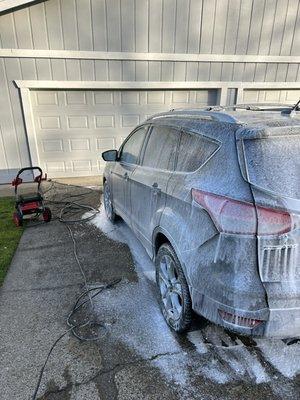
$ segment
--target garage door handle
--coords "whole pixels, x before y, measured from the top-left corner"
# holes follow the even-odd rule
[[[157,182],[153,183],[152,188],[153,194],[156,195],[160,193],[161,193],[161,189],[159,188],[157,183],[155,183]]]
[[[129,178],[127,171],[123,176],[123,178],[127,181]]]

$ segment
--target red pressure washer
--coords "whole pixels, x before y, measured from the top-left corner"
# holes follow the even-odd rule
[[[13,214],[13,220],[16,226],[21,226],[23,223],[23,219],[24,215],[36,214],[36,218],[37,216],[42,215],[44,222],[50,222],[52,214],[50,208],[44,206],[43,197],[40,191],[40,185],[42,180],[47,180],[47,173],[43,179],[43,173],[41,167],[27,167],[19,170],[19,171],[16,177],[12,182],[12,184],[15,188],[15,194],[16,202],[15,206],[16,210]],[[37,192],[26,196],[18,194],[18,186],[22,184],[24,180],[19,176],[25,171],[33,171],[38,169],[39,173],[34,179],[32,183],[37,183]]]

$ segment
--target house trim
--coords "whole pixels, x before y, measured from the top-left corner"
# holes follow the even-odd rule
[[[0,49],[0,57],[7,58],[36,58],[59,59],[79,59],[129,61],[162,61],[185,62],[209,62],[232,63],[281,63],[296,64],[300,63],[300,56],[290,56],[282,55],[278,56],[270,55],[249,55],[227,54],[201,54],[191,53],[187,54],[183,53],[153,53],[131,52],[116,52],[94,51],[60,50],[26,49],[2,48],[4,49]]]

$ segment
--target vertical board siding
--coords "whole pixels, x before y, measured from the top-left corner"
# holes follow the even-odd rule
[[[45,3],[39,3],[35,7],[29,8],[29,16],[30,22],[31,32],[33,43],[33,47],[36,49],[49,49],[48,31],[45,10]]]
[[[200,35],[202,15],[202,0],[190,0],[189,15],[189,20],[188,43],[188,52],[191,53],[197,53],[199,52],[200,42]]]
[[[9,13],[0,15],[0,48],[102,51],[185,53],[246,54],[300,56],[300,0],[49,0],[44,2],[37,2]],[[16,79],[31,80],[67,80],[78,81],[82,80],[113,81],[243,81],[294,82],[300,80],[300,69],[298,64],[274,63],[247,63],[144,61],[123,61],[60,59],[21,59],[14,58],[0,60],[0,157],[2,161],[0,167],[15,168],[28,164],[29,158],[19,93],[12,81]],[[236,95],[235,88],[228,92],[228,101],[233,102]]]
[[[3,41],[2,46],[9,48],[22,48],[80,50],[158,52],[236,54],[299,55],[300,16],[299,11],[299,0],[97,0],[48,0],[48,1],[31,5],[0,17],[0,34]]]
[[[188,48],[188,42],[187,44],[188,39],[189,21],[189,2],[181,1],[177,1],[176,15],[175,26],[175,53],[186,53]]]
[[[11,25],[5,28],[7,29],[11,29],[11,31],[14,36],[13,42],[15,43],[17,48],[33,48],[33,34],[30,20],[29,9],[22,9],[10,15],[11,17],[11,22],[7,22]]]
[[[121,0],[120,7],[121,5],[121,30],[122,46],[121,50],[123,51],[134,52],[135,50],[135,0]]]
[[[149,47],[148,45],[149,52],[161,52],[162,44],[162,0],[148,0],[149,25],[148,26],[148,39]]]
[[[63,50],[65,47],[63,35],[62,18],[62,11],[60,5],[60,0],[52,0],[44,2],[46,24],[47,28],[47,32],[49,47],[51,49]]]
[[[121,29],[120,0],[111,0],[106,2],[106,7],[107,29],[108,47],[108,51],[121,51],[122,44],[121,33]]]
[[[176,1],[172,0],[166,0],[163,2],[162,19],[163,17],[162,24],[162,52],[173,53],[175,49],[175,36],[176,28],[175,30],[177,14],[176,9]],[[180,26],[177,28],[180,29]]]
[[[78,44],[79,50],[93,50],[93,32],[92,17],[90,4],[90,0],[81,0],[76,2],[76,18],[77,22],[78,40]]]
[[[16,137],[16,132],[13,119],[12,110],[12,104],[10,100],[10,96],[7,77],[6,74],[6,68],[4,60],[0,60],[0,85],[1,89],[0,104],[0,109],[1,131],[2,139],[5,150],[5,155],[7,158],[7,162],[8,168],[14,168],[20,166],[21,164],[20,154]],[[4,157],[4,153],[2,156]]]
[[[212,47],[212,53],[222,54],[224,52],[225,42],[224,44],[225,38],[226,28],[228,8],[228,0],[217,0],[216,4],[213,30]]]
[[[136,0],[135,3],[135,44],[136,52],[148,52],[149,48],[148,34],[149,30],[149,23],[148,4],[148,0]]]
[[[107,51],[107,30],[106,11],[106,7],[105,0],[92,0],[91,5],[92,30],[93,38],[93,49],[96,51]]]
[[[240,0],[229,0],[227,13],[226,28],[224,39],[224,54],[235,54],[236,50],[237,33],[239,28],[240,6]]]
[[[202,9],[201,21],[200,36],[200,40],[199,53],[203,53],[207,54],[212,52],[213,29],[216,4],[216,0],[203,0]]]
[[[76,4],[74,0],[67,0],[69,1],[61,0],[61,24],[62,28],[63,36],[64,49],[78,50],[78,34],[77,30],[76,11]]]

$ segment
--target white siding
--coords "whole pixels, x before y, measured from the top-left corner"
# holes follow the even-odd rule
[[[0,14],[0,49],[35,49],[93,51],[148,52],[169,53],[275,55],[280,56],[300,56],[300,0],[95,0],[50,0],[26,5],[10,12]],[[299,65],[286,63],[204,62],[144,61],[129,61],[78,59],[2,58],[0,64],[0,170],[17,168],[30,162],[19,93],[14,84],[13,80],[100,81],[197,81],[298,82],[300,78]]]

